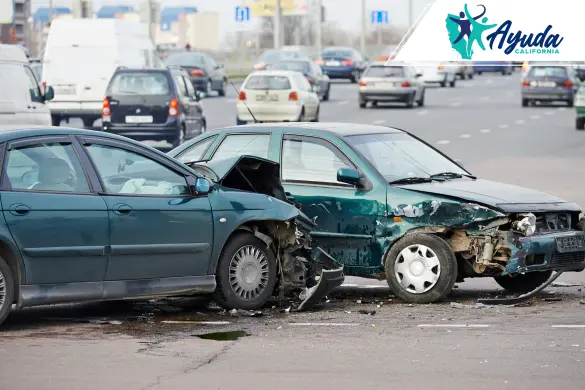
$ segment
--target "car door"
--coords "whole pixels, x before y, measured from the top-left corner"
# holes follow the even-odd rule
[[[107,269],[108,257],[106,249],[109,243],[109,227],[108,214],[105,201],[92,189],[70,138],[66,136],[49,136],[31,138],[10,142],[5,147],[0,199],[4,218],[11,233],[21,252],[24,263],[25,285],[50,285],[86,282],[102,282]]]
[[[48,126],[52,125],[51,120],[50,110],[44,102],[44,98],[35,75],[30,67],[24,65],[24,71],[27,77],[31,100],[27,107],[29,116],[31,120],[31,123]]]
[[[186,87],[187,93],[187,97],[189,101],[189,114],[187,118],[188,124],[187,128],[192,130],[188,130],[186,137],[188,139],[192,138],[202,133],[203,117],[203,110],[199,100],[199,96],[194,87],[188,75],[184,74],[182,77]]]
[[[163,157],[144,148],[124,142],[84,136],[82,140],[83,147],[93,164],[102,187],[102,196],[106,203],[110,226],[110,256],[105,281],[190,277],[206,275],[212,249],[213,227],[211,208],[207,196],[193,196],[186,179],[191,173],[177,164],[173,164]]]
[[[292,134],[283,134],[280,159],[282,183],[292,202],[300,205],[302,211],[316,223],[317,227],[311,234],[317,246],[321,246],[335,258],[350,266],[359,267],[367,267],[371,258],[381,258],[380,250],[375,239],[378,217],[385,213],[385,189],[381,200],[371,190],[359,190],[355,187],[336,181],[339,168],[358,168],[336,145],[326,139]]]
[[[188,95],[186,83],[181,73],[172,72],[173,80],[174,80],[178,96],[177,97],[182,113],[181,120],[185,126],[187,133],[192,133],[196,130],[192,119],[197,116],[193,111],[194,108],[192,99]]]

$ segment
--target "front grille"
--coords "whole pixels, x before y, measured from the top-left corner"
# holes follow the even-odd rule
[[[555,268],[558,267],[562,267],[575,264],[584,263],[585,261],[585,252],[569,252],[567,253],[554,253],[551,258],[550,266]]]

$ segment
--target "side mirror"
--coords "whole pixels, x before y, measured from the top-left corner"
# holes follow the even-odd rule
[[[419,78],[423,76],[423,74],[421,73],[417,73],[416,76],[416,78]]]
[[[454,160],[456,164],[462,168],[464,168],[464,166],[462,160],[458,159],[456,159]]]
[[[360,173],[356,169],[344,167],[339,169],[337,172],[337,181],[348,184],[356,186],[360,183],[361,179]]]
[[[45,90],[44,99],[45,101],[49,101],[53,99],[54,97],[54,90],[52,86],[47,86]]]
[[[201,177],[200,177],[195,180],[195,184],[193,185],[192,186],[192,190],[193,194],[198,195],[206,195],[210,193],[213,189],[213,184],[209,179]]]

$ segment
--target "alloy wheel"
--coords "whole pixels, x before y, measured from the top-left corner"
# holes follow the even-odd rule
[[[242,300],[252,300],[261,294],[267,287],[269,279],[269,267],[268,260],[264,253],[257,247],[252,245],[247,245],[240,248],[233,256],[230,262],[229,269],[229,282],[234,293]]]

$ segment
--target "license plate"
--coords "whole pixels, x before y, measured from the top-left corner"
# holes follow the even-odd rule
[[[328,61],[324,64],[327,66],[339,66],[341,65],[340,61]]]
[[[257,101],[278,101],[278,96],[276,95],[257,95],[256,98]]]
[[[396,84],[394,83],[380,83],[375,85],[378,86],[376,87],[383,89],[392,89],[396,87]]]
[[[585,238],[582,234],[577,236],[563,237],[557,237],[556,240],[557,248],[558,252],[563,253],[570,252],[581,251],[585,250]]]
[[[548,87],[546,88],[556,87],[556,83],[554,82],[533,82],[532,81],[531,86],[540,87]]]
[[[153,117],[151,116],[126,116],[125,119],[126,123],[152,123],[153,121]]]
[[[54,86],[55,94],[64,95],[75,95],[77,92],[76,86],[56,86],[55,88]]]

